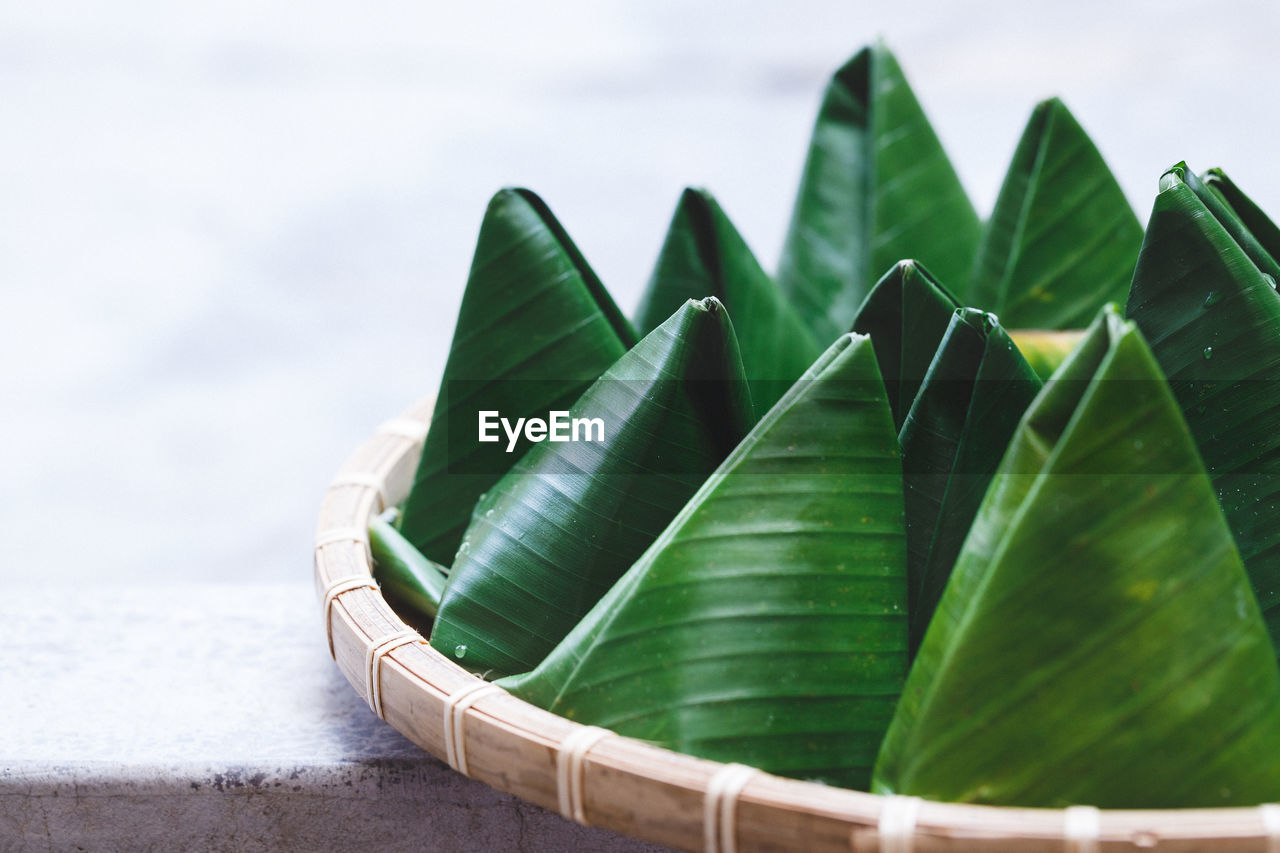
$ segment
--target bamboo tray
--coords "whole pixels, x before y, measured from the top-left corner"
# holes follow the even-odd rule
[[[389,608],[372,580],[366,530],[370,517],[407,496],[432,408],[428,400],[385,424],[351,456],[331,485],[322,505],[315,548],[315,578],[331,650],[342,673],[378,714],[407,737],[468,776],[581,822],[691,851],[882,851],[896,853],[939,851],[1075,851],[1081,853],[1155,848],[1162,851],[1280,851],[1280,805],[1211,810],[1105,811],[1079,806],[1061,811],[944,804],[903,797],[886,797],[772,776],[745,768],[694,758],[572,722],[535,707],[485,683],[433,650]]]

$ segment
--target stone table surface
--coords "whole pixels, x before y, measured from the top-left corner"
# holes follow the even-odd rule
[[[454,772],[374,716],[329,659],[311,585],[296,584],[46,585],[17,590],[0,604],[6,642],[0,669],[0,850],[289,850],[542,851],[581,850],[636,851],[662,849],[574,823]]]

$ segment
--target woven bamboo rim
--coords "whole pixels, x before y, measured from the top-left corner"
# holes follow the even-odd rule
[[[315,547],[315,577],[335,661],[350,683],[387,722],[427,751],[489,785],[582,822],[690,851],[883,851],[889,853],[944,851],[1073,851],[1083,853],[1139,849],[1280,853],[1280,806],[1152,811],[1099,811],[1085,806],[1061,810],[968,806],[880,796],[778,777],[682,755],[625,737],[608,736],[525,703],[499,689],[483,690],[481,681],[432,649],[392,612],[373,583],[366,532],[370,517],[408,494],[431,411],[429,400],[387,423],[349,458],[325,495]]]

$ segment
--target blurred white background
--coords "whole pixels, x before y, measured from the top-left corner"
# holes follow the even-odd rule
[[[1094,137],[1144,222],[1162,169],[1184,157],[1197,171],[1219,164],[1268,211],[1280,213],[1280,170],[1277,166],[1280,4],[987,0],[962,4],[642,0],[538,3],[245,2],[72,4],[53,1],[0,7],[0,508],[1,576],[22,581],[309,578],[314,517],[325,485],[349,452],[381,422],[436,387],[480,218],[490,193],[506,183],[530,186],[549,202],[624,307],[633,309],[682,185],[710,187],[770,269],[777,258],[824,78],[863,44],[881,34],[897,54],[981,213],[988,213],[1021,128],[1036,100],[1059,93]]]

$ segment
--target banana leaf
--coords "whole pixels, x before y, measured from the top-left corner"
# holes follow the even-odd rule
[[[834,343],[747,436],[644,555],[536,670],[499,682],[514,694],[557,713],[698,756],[750,764],[775,773],[865,789],[874,757],[906,673],[906,601],[901,472],[894,430],[871,345],[865,337],[847,334]]]
[[[604,433],[589,440],[537,444],[478,501],[449,576],[431,638],[432,646],[474,671],[502,675],[533,669],[645,550],[755,422],[733,328],[723,305],[713,297],[697,302],[691,300],[614,364],[568,411],[571,419],[601,419]]]
[[[767,411],[823,351],[767,273],[763,270],[735,227],[709,191],[689,188],[683,192],[637,314],[636,325],[644,334],[656,327],[688,300],[714,296],[724,302],[742,346],[742,358],[756,410]]]
[[[1053,807],[1081,802],[1109,809],[1249,805],[1280,798],[1280,764],[1270,759],[1280,747],[1280,674],[1238,553],[1177,405],[1140,333],[1109,308],[1026,413],[977,517],[912,669],[877,763],[873,789],[942,800]]]
[[[1220,188],[1214,188],[1203,182],[1187,167],[1185,162],[1179,162],[1169,171],[1176,171],[1180,178],[1199,199],[1218,222],[1259,270],[1275,279],[1280,276],[1280,269],[1272,255],[1261,243],[1223,194]]]
[[[970,271],[981,228],[980,221],[936,135],[891,52],[881,42],[863,49],[835,73],[829,84],[816,121],[777,275],[778,283],[822,343],[849,329],[860,305],[877,278],[902,258],[918,258],[947,283],[964,281]]]
[[[395,602],[398,613],[417,628],[427,627],[436,614],[446,582],[447,570],[426,558],[385,518],[376,518],[371,521],[369,529],[371,550],[374,561],[373,576],[384,593]]]
[[[1204,184],[1225,202],[1274,261],[1280,260],[1280,229],[1221,169],[1215,168],[1207,171],[1202,177]]]
[[[991,216],[985,226],[968,288],[963,295],[967,302],[997,314],[1006,328],[1064,329],[1085,327],[1104,304],[1125,299],[1143,237],[1141,226],[1117,182],[1088,136],[1062,102],[1054,97],[1037,105],[1017,146]]]
[[[959,303],[918,261],[904,260],[895,264],[875,285],[860,308],[852,324],[852,332],[870,335],[894,418],[895,428],[900,428],[935,352]]]
[[[1063,362],[1068,354],[1083,340],[1084,330],[1075,329],[1068,330],[1016,329],[1008,330],[1008,334],[1027,362],[1041,379],[1047,380]]]
[[[477,443],[478,412],[494,410],[511,419],[545,415],[550,410],[563,410],[635,342],[636,334],[548,207],[528,189],[503,189],[492,198],[484,217],[425,446],[400,521],[400,530],[428,559],[447,566],[452,563],[476,499],[514,463],[519,455],[507,452],[505,442]]]
[[[914,654],[932,617],[977,510],[1022,416],[1043,385],[993,315],[964,307],[955,312],[900,431],[898,440],[902,449],[908,556],[910,647]]]
[[[1274,640],[1280,646],[1280,513],[1280,309],[1280,294],[1185,179],[1190,173],[1180,164],[1163,175],[1127,305],[1127,314],[1141,327],[1174,391],[1209,472]]]

